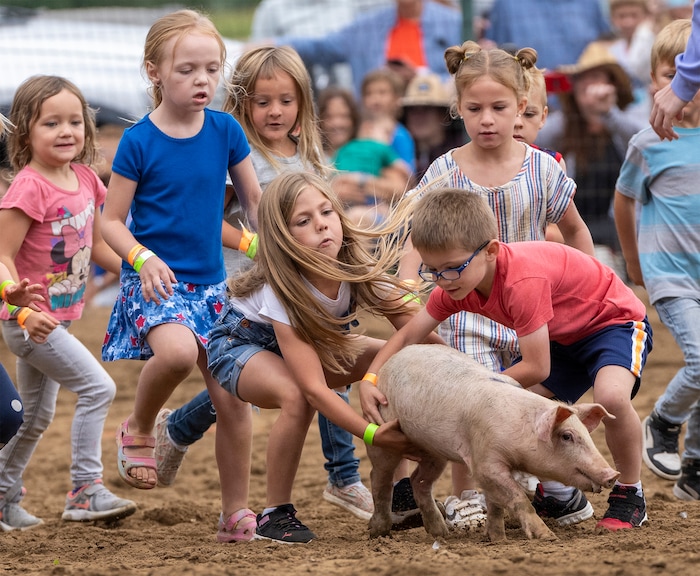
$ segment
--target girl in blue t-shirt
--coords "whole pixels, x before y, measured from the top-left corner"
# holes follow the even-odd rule
[[[153,111],[125,132],[116,154],[103,215],[105,239],[126,262],[122,266],[119,295],[112,312],[102,353],[104,360],[146,359],[138,381],[134,410],[117,430],[119,474],[130,486],[149,490],[157,485],[153,431],[157,413],[178,384],[198,365],[218,413],[217,454],[222,492],[222,514],[225,519],[246,508],[248,489],[238,482],[229,490],[230,479],[249,474],[252,425],[250,406],[220,389],[207,370],[204,344],[225,298],[222,246],[239,247],[243,234],[222,221],[227,169],[252,227],[256,227],[257,206],[261,193],[249,155],[250,150],[241,126],[230,115],[206,108],[212,100],[223,71],[226,52],[222,38],[210,20],[193,10],[180,10],[158,19],[151,28],[145,41],[144,64],[153,95]],[[130,211],[132,220],[128,227],[125,222]]]

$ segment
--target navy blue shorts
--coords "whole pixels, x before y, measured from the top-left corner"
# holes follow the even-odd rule
[[[607,327],[571,345],[564,345],[551,341],[551,371],[549,377],[541,384],[554,393],[555,397],[561,401],[573,404],[593,386],[598,370],[605,366],[611,365],[624,367],[635,375],[636,379],[631,398],[637,394],[640,386],[640,377],[648,355],[652,348],[652,330],[647,318],[642,321],[631,322]]]

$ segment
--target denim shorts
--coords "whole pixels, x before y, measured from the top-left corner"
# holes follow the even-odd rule
[[[210,333],[206,349],[208,357],[208,368],[215,379],[220,383],[222,387],[242,400],[247,402],[237,394],[237,384],[244,366],[256,353],[267,350],[275,353],[282,357],[272,324],[263,324],[249,320],[227,300]]]
[[[594,384],[597,373],[600,368],[611,365],[625,367],[637,378],[630,396],[634,398],[640,387],[642,370],[652,346],[652,330],[646,317],[643,321],[629,322],[624,324],[609,326],[570,345],[564,345],[554,342],[550,343],[551,361],[551,371],[549,377],[541,384],[554,393],[555,397],[563,402],[574,403]]]

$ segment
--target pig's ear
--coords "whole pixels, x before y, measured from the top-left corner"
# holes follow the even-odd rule
[[[612,419],[616,417],[612,415],[601,405],[594,403],[583,403],[574,407],[580,419],[589,432],[592,432],[600,423],[602,419],[606,417]]]
[[[558,404],[553,407],[540,414],[536,420],[535,427],[538,440],[546,443],[551,444],[554,431],[559,424],[576,412],[570,407],[562,404]]]

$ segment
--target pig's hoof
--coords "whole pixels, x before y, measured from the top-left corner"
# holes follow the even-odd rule
[[[390,535],[391,527],[391,521],[388,522],[376,520],[375,517],[371,518],[368,526],[370,538],[376,538]]]

